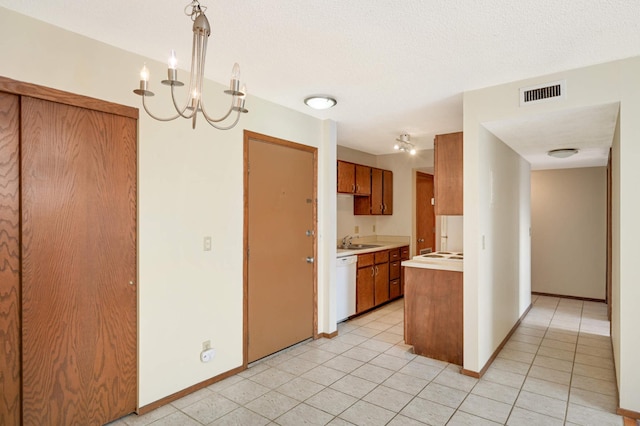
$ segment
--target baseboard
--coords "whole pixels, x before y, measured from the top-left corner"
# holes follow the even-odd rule
[[[498,346],[484,366],[479,372],[476,372],[471,370],[461,369],[461,374],[479,379],[484,375],[495,359],[504,346],[521,323],[523,318],[526,316],[531,309],[533,305],[530,304],[506,336]]]
[[[204,388],[238,373],[246,369],[245,365],[236,368],[194,385],[168,396],[139,408],[136,412],[138,415],[142,415],[152,411],[160,407],[177,400],[187,395]]]
[[[333,331],[335,332],[329,333],[320,333],[318,334],[318,338],[324,338],[331,339],[338,336],[338,330]]]
[[[531,291],[532,295],[563,298],[566,299],[570,299],[583,301],[596,302],[605,303],[605,299],[601,299],[589,298],[576,296],[564,295],[548,293],[536,292]]]
[[[621,408],[617,408],[616,412],[619,415],[632,419],[630,424],[634,426],[637,424],[637,420],[640,420],[640,412],[638,412]],[[627,421],[625,418],[625,426],[627,425]]]

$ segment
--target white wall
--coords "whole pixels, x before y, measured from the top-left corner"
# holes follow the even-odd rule
[[[473,128],[464,127],[464,183],[465,187],[464,244],[465,261],[464,270],[464,369],[479,372],[485,365],[530,303],[530,239],[529,235],[530,219],[530,165],[499,139],[477,123]],[[473,94],[465,97],[465,115],[468,108],[471,115],[478,112],[472,106]],[[473,193],[473,204],[468,200]]]
[[[479,346],[490,345],[491,340],[484,336],[495,331],[481,329],[490,325],[480,323],[477,333],[467,327],[468,322],[478,319],[480,304],[480,294],[494,286],[489,280],[490,276],[480,269],[483,256],[481,237],[486,231],[486,218],[491,217],[490,207],[481,201],[481,195],[488,193],[489,181],[481,178],[484,167],[480,150],[484,149],[480,123],[508,119],[578,107],[620,102],[619,138],[614,141],[613,234],[613,285],[614,297],[612,327],[612,336],[620,398],[620,407],[640,413],[640,366],[637,362],[637,355],[640,351],[640,336],[635,329],[640,321],[640,312],[637,308],[637,302],[640,298],[640,269],[636,266],[640,255],[640,245],[636,244],[640,237],[640,199],[637,195],[637,186],[640,181],[640,169],[637,164],[640,154],[640,120],[640,85],[637,80],[640,73],[640,57],[607,63],[469,92],[464,94],[464,137],[465,269],[465,368],[476,371],[483,364],[484,353]],[[519,108],[518,91],[520,87],[561,80],[567,79],[568,92],[566,99]],[[522,234],[515,234],[512,239],[522,239]],[[482,342],[476,341],[475,335],[481,336]]]
[[[605,300],[606,278],[606,167],[590,167],[566,169],[533,171],[531,178],[532,230],[532,290],[536,292]]]
[[[235,129],[226,132],[216,131],[200,120],[195,131],[186,120],[169,123],[156,122],[141,111],[139,123],[138,164],[139,277],[138,281],[139,317],[139,405],[143,406],[241,365],[242,361],[243,233],[243,129],[249,130],[319,148],[318,180],[319,254],[318,265],[319,331],[331,330],[332,264],[335,260],[335,150],[336,138],[335,123],[327,123],[249,95],[247,106],[250,111]],[[140,98],[131,92],[137,86],[140,67],[145,61],[151,72],[152,89],[158,95],[149,102],[151,108],[162,110],[168,100],[159,81],[166,73],[166,65],[74,34],[4,9],[0,9],[0,75],[15,79],[136,107],[140,106]],[[226,107],[228,99],[223,99],[221,85],[207,81],[204,96],[211,114]],[[210,340],[217,353],[213,362],[204,365],[198,359],[204,340]],[[213,252],[202,252],[202,240],[205,235],[212,236]]]

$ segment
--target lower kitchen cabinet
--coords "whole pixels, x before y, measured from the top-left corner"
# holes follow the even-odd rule
[[[375,270],[374,265],[374,254],[371,253],[358,255],[356,283],[356,313],[360,313],[369,310],[375,306],[374,277]]]
[[[374,281],[375,293],[374,302],[376,306],[386,302],[390,299],[389,288],[389,265],[388,261],[385,263],[375,264]]]
[[[415,354],[459,365],[463,363],[463,272],[411,267],[405,267],[407,282],[405,300],[405,343],[413,346]]]
[[[403,296],[405,292],[405,267],[400,266],[400,296]],[[400,251],[400,260],[402,261],[411,259],[410,258],[410,247],[408,246],[404,246],[399,249]]]
[[[384,303],[402,296],[404,292],[403,275],[403,269],[400,265],[404,255],[408,260],[409,256],[409,245],[404,247],[367,253],[358,255],[356,286],[356,314],[359,314]]]
[[[395,299],[401,295],[401,291],[400,280],[401,275],[400,268],[401,270],[400,262],[401,264],[400,255],[400,249],[394,249],[390,257],[389,266],[389,299]]]

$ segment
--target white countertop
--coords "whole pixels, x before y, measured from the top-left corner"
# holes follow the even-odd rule
[[[362,244],[375,245],[376,247],[369,248],[365,249],[337,249],[337,257],[342,257],[370,253],[382,250],[392,249],[407,246],[410,244],[407,242],[400,242],[384,241],[380,241],[362,242]]]
[[[437,252],[426,255],[428,256],[415,256],[410,260],[403,261],[401,265],[407,267],[453,271],[458,272],[463,272],[463,262],[461,253],[441,252],[445,254],[440,257],[428,257],[429,256],[441,256],[439,252]]]

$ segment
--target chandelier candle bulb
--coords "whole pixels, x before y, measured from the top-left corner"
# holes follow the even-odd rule
[[[183,85],[175,83],[179,83],[177,79],[177,59],[174,50],[171,50],[168,62],[168,81],[162,81],[163,84],[170,85]]]
[[[175,52],[175,50],[171,50],[168,62],[168,68],[171,69],[175,70],[177,67],[177,60]]]
[[[141,81],[148,82],[149,78],[149,71],[145,64],[144,63],[143,67],[140,72],[140,77]]]

